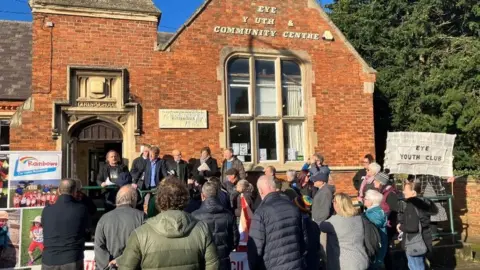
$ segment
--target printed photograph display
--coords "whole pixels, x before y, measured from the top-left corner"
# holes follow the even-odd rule
[[[21,224],[21,210],[0,210],[0,269],[9,269],[19,266],[19,248],[20,244]]]
[[[39,180],[37,181],[10,181],[10,190],[9,194],[10,200],[10,208],[26,208],[43,207],[46,205],[55,203],[59,195],[58,188],[60,180]]]
[[[8,172],[9,168],[9,156],[8,152],[0,152],[0,209],[9,207],[8,206],[8,182],[9,176]]]
[[[44,247],[43,242],[43,229],[42,225],[41,216],[43,209],[24,209],[22,217],[21,244],[21,251],[20,266],[22,267],[26,266],[41,265],[42,261],[41,258]]]

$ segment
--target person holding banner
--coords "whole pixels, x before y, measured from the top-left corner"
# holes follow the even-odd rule
[[[408,266],[410,270],[421,270],[425,269],[425,258],[428,253],[433,251],[432,238],[430,224],[430,217],[438,212],[438,210],[433,202],[426,198],[420,198],[421,187],[419,183],[408,182],[404,185],[403,194],[404,194],[405,204],[403,214],[399,216],[399,224],[397,225],[397,229],[400,234],[399,239],[402,239],[408,262]]]
[[[207,182],[203,185],[201,194],[202,204],[200,208],[191,214],[198,220],[205,222],[208,226],[213,235],[213,239],[217,249],[217,253],[219,260],[220,269],[225,270],[229,270],[231,267],[229,255],[239,243],[239,231],[237,227],[236,219],[233,214],[222,206],[217,196],[218,190],[217,186],[213,183]]]

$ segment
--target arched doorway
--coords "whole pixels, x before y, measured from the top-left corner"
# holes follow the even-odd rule
[[[84,186],[96,186],[96,180],[99,170],[105,163],[107,151],[114,150],[122,157],[123,143],[123,137],[122,130],[114,124],[106,121],[95,119],[96,120],[82,122],[78,124],[72,129],[70,137],[70,165],[71,175],[80,179]]]

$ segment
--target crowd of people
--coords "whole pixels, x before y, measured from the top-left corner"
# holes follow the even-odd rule
[[[200,158],[191,169],[188,163],[182,160],[180,151],[174,149],[171,160],[161,159],[159,148],[145,145],[142,155],[134,161],[131,172],[121,163],[118,154],[111,150],[107,155],[107,164],[97,179],[100,186],[118,185],[118,191],[107,191],[106,199],[111,201],[112,209],[100,219],[95,232],[95,260],[97,269],[117,268],[124,269],[231,269],[230,252],[235,251],[247,251],[249,269],[293,270],[298,269],[388,269],[392,267],[388,253],[395,239],[402,240],[410,270],[425,269],[425,257],[432,249],[432,234],[430,228],[430,217],[438,212],[436,205],[426,198],[421,197],[421,184],[415,181],[406,181],[402,192],[397,191],[392,179],[369,155],[365,156],[365,168],[354,177],[354,185],[358,190],[358,205],[354,205],[351,196],[337,192],[330,180],[330,170],[321,155],[314,154],[300,171],[287,171],[286,181],[278,180],[274,166],[267,167],[254,186],[247,179],[242,162],[234,157],[232,149],[225,149],[224,159],[219,168],[208,147],[202,149]],[[76,199],[80,182],[67,179],[61,181],[57,203],[45,207],[41,218],[44,234],[43,269],[79,269],[83,267],[84,235],[88,231],[91,214],[87,205]],[[139,189],[150,192],[143,203],[148,206],[146,214],[139,205]]]

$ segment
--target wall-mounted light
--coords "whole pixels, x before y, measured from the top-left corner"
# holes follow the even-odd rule
[[[325,40],[329,41],[333,41],[334,39],[334,38],[331,32],[327,30],[323,33],[322,38]]]

